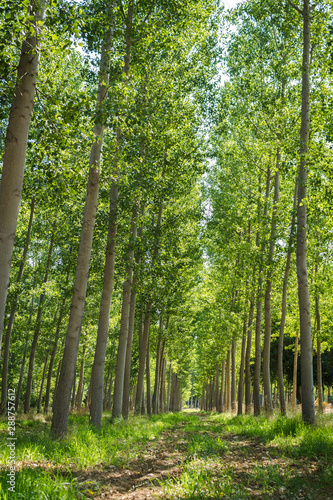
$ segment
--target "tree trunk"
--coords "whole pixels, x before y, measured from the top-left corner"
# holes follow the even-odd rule
[[[216,374],[215,381],[216,379],[215,388],[215,407],[217,413],[219,410],[219,366],[217,362],[216,369]]]
[[[231,351],[229,350],[227,354],[226,366],[225,383],[225,410],[230,412],[231,408],[230,391],[230,367]]]
[[[302,76],[302,105],[300,139],[300,155],[301,159],[300,163],[298,181],[297,235],[297,270],[300,325],[301,365],[302,409],[303,420],[309,423],[314,423],[315,419],[313,388],[313,363],[311,333],[311,322],[307,262],[307,158],[309,139],[310,117],[310,50],[311,38],[310,25],[311,21],[309,0],[303,0],[303,53]]]
[[[170,402],[171,384],[172,368],[172,364],[170,361],[169,368],[168,381],[167,394],[166,411],[169,412],[170,410]]]
[[[80,373],[78,389],[77,394],[77,410],[79,413],[81,406],[83,390],[83,380],[84,374],[85,354],[85,348],[84,346],[83,350],[81,362],[80,367]]]
[[[248,323],[247,328],[247,340],[245,360],[245,413],[250,415],[252,406],[251,397],[251,377],[250,364],[251,354],[252,334],[252,330],[254,310],[254,297],[252,296],[250,303],[250,307]]]
[[[49,353],[47,351],[47,353],[44,365],[40,390],[37,407],[37,413],[40,413],[41,408],[41,404],[43,391],[45,378],[47,365]]]
[[[247,314],[244,315],[243,329],[242,342],[241,351],[240,370],[238,388],[238,410],[237,414],[242,416],[243,410],[244,388],[244,378],[245,358],[245,354],[247,335],[246,337],[247,331]]]
[[[8,383],[8,368],[10,345],[11,336],[14,322],[15,315],[19,294],[20,293],[16,292],[13,298],[13,302],[12,304],[6,332],[5,345],[3,353],[2,385],[1,390],[1,405],[0,403],[1,412],[3,412],[6,406],[7,401]],[[31,201],[30,210],[30,214],[26,237],[25,243],[16,282],[17,284],[21,281],[29,245],[31,231],[34,213],[35,203],[35,198],[33,197]]]
[[[74,373],[74,378],[73,382],[71,398],[71,410],[74,410],[75,405],[76,387],[76,369]]]
[[[222,365],[221,378],[221,382],[220,397],[219,410],[220,412],[224,412],[224,399],[223,395],[224,389],[225,369],[225,360],[223,360]]]
[[[160,388],[161,386],[160,393],[160,410],[161,412],[165,412],[165,397],[166,377],[166,359],[164,358],[163,357],[162,362],[161,379],[161,383]]]
[[[161,341],[163,326],[163,319],[161,314],[160,319],[159,332],[157,348],[156,359],[155,376],[154,391],[152,401],[152,410],[155,415],[159,412],[159,403],[158,399],[159,389],[160,374],[161,354],[161,349],[162,339]]]
[[[151,390],[150,369],[150,344],[149,335],[148,338],[147,348],[146,359],[146,376],[147,394],[147,398],[146,396],[147,402],[147,413],[150,417],[151,413]]]
[[[45,286],[48,280],[48,276],[51,263],[51,259],[53,248],[55,236],[56,228],[56,220],[54,221],[52,234],[48,254],[46,265],[45,273],[43,281],[42,292],[39,298],[39,304],[38,309],[33,340],[30,354],[28,372],[26,393],[24,407],[24,413],[28,413],[30,409],[30,402],[32,386],[32,380],[34,364],[35,357],[40,330],[41,321],[44,301],[46,293],[45,290]]]
[[[92,388],[91,395],[90,416],[89,423],[100,429],[102,421],[103,401],[103,390],[105,361],[109,328],[110,312],[113,288],[116,246],[116,236],[118,224],[117,216],[118,208],[118,187],[113,180],[110,190],[110,201],[108,231],[105,258],[103,286],[102,294],[99,313],[99,319],[94,359],[91,376],[91,384]],[[119,162],[116,158],[115,163]]]
[[[6,302],[15,237],[21,199],[28,138],[35,91],[40,60],[39,37],[42,28],[46,7],[46,0],[31,0],[27,25],[27,34],[22,43],[21,53],[17,71],[16,88],[12,105],[10,111],[5,141],[0,188],[0,312],[0,357],[1,350]]]
[[[106,409],[107,411],[111,411],[112,392],[113,380],[112,373],[111,375],[108,388],[107,396]]]
[[[232,342],[231,357],[231,411],[236,411],[236,339],[234,338]]]
[[[263,265],[265,249],[265,239],[262,237],[260,248],[259,263],[259,268],[258,287],[256,307],[256,319],[255,342],[255,366],[254,370],[253,393],[254,413],[255,417],[260,415],[260,385],[261,363],[261,327],[262,305],[263,270]],[[270,187],[270,170],[268,167],[266,180],[265,203],[262,226],[266,221],[268,209],[268,202]],[[260,235],[258,231],[257,238],[257,246],[259,246]],[[259,219],[260,217],[260,203],[258,203],[258,207]]]
[[[26,357],[28,342],[28,340],[26,340],[25,345],[24,352],[22,360],[20,373],[18,385],[16,393],[16,398],[15,402],[16,412],[18,409],[19,403],[21,390],[23,377],[24,370]]]
[[[322,372],[321,349],[321,319],[319,305],[319,294],[317,289],[316,298],[315,296],[316,314],[317,338],[317,382],[318,404],[318,409],[320,413],[323,413],[323,397]],[[316,262],[315,271],[316,277],[318,272],[318,265]]]
[[[65,346],[57,390],[54,399],[51,432],[54,436],[62,436],[67,433],[71,391],[74,377],[86,296],[90,260],[99,189],[100,173],[100,163],[104,133],[105,128],[103,114],[103,104],[106,98],[109,79],[110,53],[113,30],[111,22],[111,26],[106,35],[102,46],[98,89],[97,93],[96,116],[99,120],[94,127],[94,135],[95,139],[91,149],[89,167],[89,176],[84,213],[73,293]]]
[[[294,364],[293,362],[293,382],[292,403],[292,407],[293,411],[296,407],[297,399],[297,371],[298,351],[298,332],[297,330],[295,341]]]
[[[283,360],[284,331],[286,318],[287,306],[287,289],[290,267],[292,251],[292,247],[294,236],[294,232],[296,217],[297,189],[297,180],[295,185],[292,217],[288,245],[287,257],[286,262],[283,281],[282,304],[281,320],[280,327],[278,349],[278,376],[279,386],[280,410],[282,415],[286,415],[286,407],[284,389]]]
[[[276,160],[276,167],[274,185],[274,195],[273,210],[271,222],[270,241],[268,260],[268,265],[266,281],[266,286],[264,307],[265,313],[265,328],[263,354],[263,377],[264,387],[265,409],[269,414],[273,413],[272,397],[271,392],[270,369],[270,357],[271,335],[271,298],[273,269],[273,260],[276,236],[277,215],[277,211],[279,200],[279,171],[281,159],[280,149],[277,147]]]

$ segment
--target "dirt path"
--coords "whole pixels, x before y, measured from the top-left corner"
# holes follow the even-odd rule
[[[77,474],[77,479],[85,496],[99,500],[116,500],[181,499],[191,498],[214,499],[224,498],[235,499],[306,499],[323,500],[333,499],[333,489],[321,484],[324,473],[324,465],[319,460],[297,459],[283,455],[277,446],[266,445],[256,438],[246,438],[216,427],[206,416],[201,415],[199,424],[193,429],[185,423],[181,423],[162,433],[157,441],[149,442],[145,450],[139,458],[129,464],[127,468],[118,469],[113,466],[103,470],[94,469],[83,471]],[[197,495],[191,496],[179,487],[172,492],[167,493],[163,483],[178,482],[185,469],[196,461],[200,464],[204,463],[206,482],[202,482]],[[219,495],[214,489],[210,491],[211,484],[220,482],[222,484],[230,483],[229,493]],[[197,451],[193,452],[193,443],[197,445]],[[201,486],[203,493],[199,494]]]
[[[101,471],[94,469],[83,471],[76,478],[78,482],[82,484],[82,490],[87,497],[90,489],[92,498],[99,500],[134,500],[155,499],[162,494],[162,489],[159,483],[167,479],[171,476],[176,477],[180,475],[186,447],[184,440],[183,423],[178,425],[162,433],[158,442],[149,442],[144,453],[136,460],[131,462],[128,468],[117,469],[116,467],[112,466],[108,469]],[[97,495],[92,491],[96,488],[95,484],[99,484],[100,491]]]

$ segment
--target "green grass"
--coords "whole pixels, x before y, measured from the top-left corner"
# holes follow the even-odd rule
[[[50,438],[50,426],[48,422],[17,417],[16,426],[16,434],[17,438],[15,452],[18,471],[16,475],[15,497],[9,490],[5,470],[0,471],[0,499],[6,500],[12,498],[33,500],[38,499],[72,499],[80,497],[79,489],[73,476],[74,472],[86,468],[98,466],[102,468],[112,465],[118,467],[125,466],[133,459],[138,458],[148,442],[157,440],[161,432],[184,420],[184,416],[177,414],[170,414],[157,417],[133,417],[126,421],[120,420],[112,424],[110,417],[104,418],[102,427],[99,431],[88,427],[88,415],[70,416],[68,436],[61,440],[54,440]],[[6,445],[7,429],[7,420],[0,420],[0,463],[6,464],[9,456],[9,449]],[[86,491],[94,490],[94,485],[87,485]]]
[[[301,498],[316,499],[319,491],[333,492],[333,419],[331,415],[325,415],[317,419],[317,426],[309,426],[303,423],[300,415],[285,417],[275,415],[269,418],[262,416],[255,418],[248,416],[235,417],[228,415],[206,414],[205,420],[197,422],[193,421],[185,426],[185,431],[189,433],[186,460],[182,474],[176,478],[170,478],[162,484],[163,490],[161,498],[197,500],[220,499],[248,499],[254,496],[262,498],[281,498],[296,499]],[[318,466],[313,473],[310,467],[307,474],[307,465],[313,459]],[[263,454],[269,449],[266,462]],[[303,469],[298,463],[304,463]],[[251,465],[246,469],[247,462]]]
[[[163,491],[161,498],[198,500],[219,499],[248,499],[259,494],[263,499],[284,496],[289,499],[305,498],[316,499],[321,487],[333,493],[333,418],[330,414],[319,417],[315,426],[305,425],[299,416],[282,417],[278,415],[271,417],[234,416],[213,414],[200,414],[192,412],[145,417],[132,417],[126,421],[111,422],[110,416],[104,417],[102,429],[98,430],[88,427],[88,415],[70,416],[68,436],[61,440],[50,439],[50,423],[42,420],[31,420],[18,416],[16,434],[16,456],[17,468],[15,494],[9,492],[5,468],[0,469],[0,500],[20,499],[33,500],[37,499],[64,500],[91,498],[104,486],[97,481],[85,481],[81,470],[91,468],[102,471],[110,466],[130,468],[130,461],[141,460],[147,449],[157,447],[162,432],[171,429],[177,429],[178,440],[175,444],[182,457],[180,474],[160,483]],[[0,463],[6,464],[10,451],[6,446],[7,422],[0,419]],[[267,452],[267,462],[261,455]]]

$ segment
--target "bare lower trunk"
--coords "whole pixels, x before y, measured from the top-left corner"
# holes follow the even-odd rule
[[[298,332],[296,333],[295,344],[294,360],[293,367],[293,383],[292,402],[292,409],[296,409],[297,397],[297,371],[298,351]]]
[[[127,345],[125,366],[124,379],[123,399],[122,410],[122,415],[124,419],[127,419],[129,414],[129,407],[130,385],[131,364],[132,354],[132,348],[134,329],[135,310],[136,302],[136,288],[135,290],[137,280],[135,275],[133,279],[133,284],[130,301],[129,323],[128,330],[128,340]]]
[[[0,313],[0,357],[1,350],[6,302],[15,237],[21,199],[28,138],[36,84],[40,61],[39,38],[44,18],[46,6],[46,0],[31,0],[27,25],[27,35],[22,44],[20,59],[18,64],[16,86],[13,102],[10,111],[5,142],[0,189]]]
[[[246,342],[247,336],[246,337],[247,332],[247,315],[245,314],[244,318],[243,327],[242,344],[241,349],[240,372],[239,372],[238,395],[238,410],[237,414],[242,416],[243,410],[244,388],[244,379],[245,357]]]
[[[287,289],[290,267],[292,251],[292,247],[294,236],[294,232],[296,217],[297,189],[297,180],[295,186],[293,206],[293,211],[290,230],[286,263],[283,282],[282,303],[281,319],[279,336],[278,351],[278,376],[279,386],[280,410],[282,415],[286,415],[286,407],[284,389],[283,360],[284,333],[287,309]]]
[[[220,406],[219,410],[220,412],[224,412],[224,392],[225,368],[225,361],[224,359],[222,363],[221,380],[220,399]]]
[[[158,397],[159,389],[160,369],[161,359],[161,349],[162,341],[161,339],[163,327],[163,321],[162,316],[160,317],[159,334],[157,348],[156,359],[155,376],[154,391],[152,401],[152,410],[154,414],[157,414],[159,411]]]
[[[250,415],[251,411],[251,377],[250,362],[251,356],[252,334],[252,330],[254,310],[254,299],[252,296],[251,300],[250,305],[249,317],[247,329],[247,340],[245,360],[245,413]]]
[[[135,413],[140,415],[141,411],[141,406],[142,396],[144,381],[144,376],[146,361],[146,357],[149,334],[151,314],[151,304],[148,304],[145,316],[142,336],[141,341],[139,340],[139,368],[137,385],[137,389],[135,403]]]
[[[216,374],[215,381],[216,379],[215,388],[215,408],[218,413],[219,409],[219,366],[217,362],[216,369]]]
[[[231,408],[230,389],[230,367],[231,351],[229,350],[227,354],[226,366],[225,381],[225,410],[230,412]]]
[[[43,391],[45,379],[47,365],[49,353],[47,353],[47,354],[44,365],[41,384],[40,390],[37,407],[37,413],[40,413],[41,411],[41,406]]]
[[[315,299],[316,310],[317,342],[317,381],[318,403],[318,409],[320,413],[323,413],[323,406],[322,373],[321,348],[321,320],[319,304],[319,295],[318,290]],[[316,263],[315,271],[316,277],[318,270],[318,266]]]
[[[266,286],[264,307],[265,313],[265,328],[263,354],[263,377],[264,387],[265,409],[269,414],[273,414],[270,373],[270,357],[271,335],[271,298],[273,269],[273,260],[276,236],[277,215],[277,211],[279,199],[279,171],[281,159],[280,150],[281,149],[277,148],[276,161],[276,167],[274,185],[274,195],[273,210],[271,222],[270,241],[268,259],[268,265],[266,281]]]
[[[1,402],[0,406],[2,412],[6,406],[7,401],[8,383],[8,368],[10,345],[11,336],[14,322],[15,315],[19,294],[15,293],[12,304],[10,314],[8,321],[6,333],[5,346],[3,353],[2,385],[1,388]],[[24,248],[16,281],[17,284],[21,281],[29,245],[31,231],[34,213],[35,203],[35,199],[33,196],[31,203],[30,210],[30,214],[26,237]]]
[[[28,344],[28,340],[26,340],[25,345],[23,356],[22,360],[20,373],[18,385],[16,393],[15,406],[17,411],[19,405],[21,390],[23,377],[25,364],[27,349]]]
[[[162,362],[161,376],[160,391],[160,412],[165,412],[165,397],[166,377],[166,359],[164,358],[163,357]]]
[[[107,411],[111,411],[111,407],[112,393],[113,379],[112,375],[111,375],[108,388],[107,394],[106,409]]]
[[[169,368],[168,381],[167,394],[166,411],[169,412],[170,410],[170,402],[171,384],[172,368],[172,364],[170,361]]]
[[[76,387],[76,369],[74,373],[74,378],[73,382],[71,398],[71,410],[74,410],[75,405]]]
[[[108,232],[105,256],[103,287],[99,313],[99,319],[94,359],[91,376],[91,385],[92,389],[91,394],[90,417],[90,424],[100,429],[102,421],[104,369],[109,328],[110,312],[113,288],[116,246],[116,236],[118,224],[117,216],[118,208],[118,187],[114,180],[110,189],[110,200],[109,217]],[[116,158],[115,163],[119,162]]]
[[[148,337],[147,349],[146,360],[146,375],[147,395],[147,413],[150,417],[151,413],[151,391],[150,370],[150,346],[149,335]]]
[[[89,175],[84,213],[73,293],[66,339],[58,385],[54,399],[51,432],[54,436],[62,436],[67,433],[70,399],[77,357],[86,296],[91,252],[98,198],[100,177],[100,163],[105,126],[103,116],[103,103],[106,97],[109,78],[110,54],[112,31],[112,26],[107,33],[102,47],[98,90],[97,95],[96,116],[102,120],[94,125],[94,135],[95,139],[91,149]]]
[[[262,305],[263,272],[263,266],[265,250],[265,239],[262,237],[260,248],[259,263],[259,269],[258,286],[256,308],[256,319],[255,342],[255,366],[254,371],[253,392],[254,414],[255,416],[259,416],[261,411],[260,398],[260,385],[261,363],[261,327]],[[263,220],[265,222],[268,211],[268,203],[270,187],[270,170],[268,167],[266,181],[265,202]],[[260,236],[258,232],[257,239],[257,246],[259,246]],[[260,218],[260,204],[258,204],[258,212]]]
[[[236,411],[236,341],[234,338],[232,342],[231,357],[231,409],[232,411]]]
[[[301,365],[302,409],[303,420],[309,423],[314,423],[315,419],[313,388],[313,363],[311,333],[311,322],[307,262],[307,157],[309,141],[310,115],[310,48],[311,44],[310,19],[310,4],[309,0],[303,0],[303,48],[302,81],[302,104],[300,142],[300,155],[301,159],[300,163],[298,181],[297,237],[297,257],[296,261],[297,265],[298,290],[300,325]]]
[[[83,352],[80,367],[80,373],[78,389],[77,394],[77,411],[80,411],[81,407],[83,390],[83,384],[84,370],[85,358],[84,360],[85,354],[85,349],[84,347]]]

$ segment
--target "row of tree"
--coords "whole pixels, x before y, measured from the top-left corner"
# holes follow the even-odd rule
[[[148,412],[181,407],[180,373],[189,371],[181,348],[190,343],[190,330],[183,317],[185,298],[195,281],[200,262],[199,224],[201,213],[198,182],[205,163],[202,116],[207,106],[203,90],[215,71],[212,64],[216,43],[214,35],[216,13],[212,3],[139,1],[69,3],[37,1],[23,3],[18,10],[15,2],[6,2],[2,38],[10,31],[13,42],[10,50],[2,45],[2,58],[13,71],[18,60],[17,78],[6,80],[12,96],[6,103],[8,114],[4,113],[2,125],[6,129],[1,184],[1,320],[5,333],[2,369],[2,409],[6,404],[8,382],[18,384],[17,405],[21,400],[21,388],[23,384],[24,411],[29,412],[33,397],[38,409],[48,411],[53,392],[52,432],[55,436],[66,434],[70,407],[85,399],[90,407],[90,424],[101,426],[103,405],[110,408],[111,393],[113,417],[128,416],[130,403],[138,414],[143,408],[145,372],[147,381],[146,404]],[[156,361],[153,396],[150,393],[150,358]],[[85,46],[83,56],[73,44],[73,35]],[[16,23],[26,29],[22,43],[20,29],[12,30]],[[84,389],[85,368],[90,382]],[[10,287],[7,301],[7,290],[10,270]],[[23,193],[19,220],[17,215]]]
[[[301,395],[303,418],[309,422],[314,422],[313,369],[313,354],[317,354],[317,385],[319,405],[322,409],[322,385],[321,350],[332,347],[332,306],[331,301],[332,271],[332,216],[331,189],[332,179],[331,114],[328,110],[332,87],[330,29],[332,18],[329,4],[304,1],[301,6],[289,1],[282,7],[280,2],[265,2],[248,0],[229,15],[231,30],[225,41],[225,63],[229,79],[223,86],[219,95],[215,126],[212,132],[212,165],[203,185],[207,195],[206,217],[207,221],[206,244],[209,270],[204,289],[206,300],[215,307],[202,307],[202,321],[207,334],[199,348],[204,360],[208,356],[211,362],[201,366],[201,377],[207,392],[207,382],[221,370],[226,393],[234,410],[238,398],[238,413],[242,412],[244,399],[247,413],[253,401],[255,415],[260,414],[262,382],[266,412],[273,412],[272,389],[271,348],[277,341],[277,374],[281,412],[285,415],[284,336],[296,338],[296,351],[299,331],[301,356]],[[221,353],[217,365],[213,352],[217,344]],[[236,393],[236,358],[238,362],[238,389]]]

